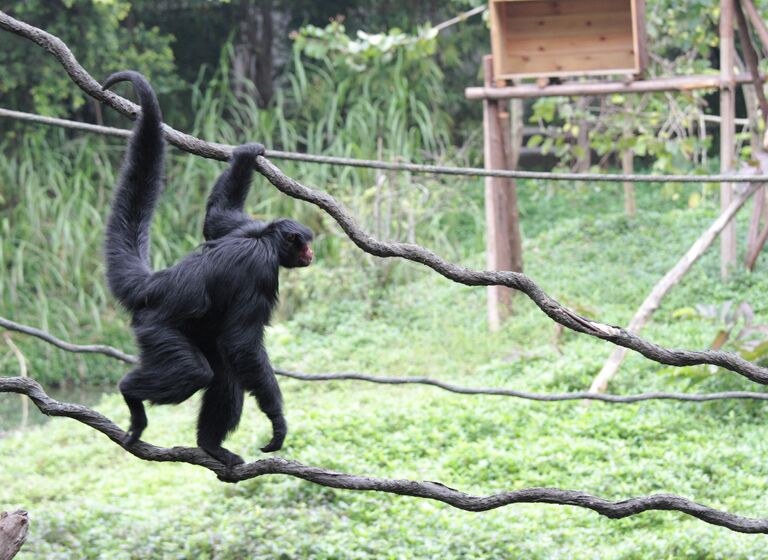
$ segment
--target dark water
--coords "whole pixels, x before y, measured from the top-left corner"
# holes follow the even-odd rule
[[[28,404],[28,415],[25,423],[21,396],[13,393],[0,393],[0,437],[6,432],[27,427],[38,426],[47,422],[50,418],[41,413],[33,403],[24,397]],[[85,386],[72,387],[44,387],[47,394],[58,401],[85,405],[90,407],[98,403],[105,394],[115,392],[115,386]]]

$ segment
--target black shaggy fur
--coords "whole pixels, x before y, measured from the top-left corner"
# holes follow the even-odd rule
[[[196,432],[199,447],[230,467],[244,460],[221,446],[227,434],[237,427],[242,411],[244,390],[251,392],[272,424],[273,438],[261,451],[279,451],[287,434],[281,393],[263,344],[264,328],[278,299],[278,269],[309,266],[313,255],[309,245],[313,237],[311,230],[295,221],[283,219],[265,223],[251,219],[243,211],[256,157],[265,153],[261,144],[247,144],[235,149],[230,167],[218,179],[208,200],[204,228],[205,244],[172,267],[154,272],[149,261],[149,230],[162,182],[164,155],[161,112],[154,92],[142,74],[128,71],[113,74],[104,82],[104,90],[120,81],[131,81],[143,108],[130,139],[106,231],[107,280],[112,293],[132,315],[132,325],[140,351],[140,365],[123,378],[119,386],[132,415],[126,443],[136,443],[147,425],[143,401],[159,404],[177,404],[205,389]]]

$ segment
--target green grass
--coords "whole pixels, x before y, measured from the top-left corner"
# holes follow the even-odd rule
[[[436,502],[381,494],[331,490],[287,477],[271,476],[229,486],[195,466],[142,463],[92,430],[68,419],[52,419],[43,427],[11,432],[0,441],[0,509],[23,507],[31,513],[30,539],[19,558],[638,558],[762,558],[768,543],[763,535],[740,535],[674,512],[647,513],[625,520],[608,520],[586,510],[548,505],[516,505],[481,514],[462,512]],[[280,456],[349,473],[437,481],[477,495],[537,485],[570,488],[616,500],[656,492],[674,492],[708,505],[751,517],[768,517],[768,475],[764,403],[737,401],[695,404],[653,401],[634,405],[528,402],[506,398],[459,396],[424,387],[390,387],[351,382],[315,383],[282,380],[291,433]],[[395,282],[371,283],[381,266],[340,241],[341,252],[321,258],[315,267],[284,273],[283,312],[267,336],[274,363],[307,371],[356,370],[387,375],[426,375],[465,384],[554,392],[585,389],[612,349],[608,343],[567,332],[555,349],[553,324],[522,295],[515,299],[516,314],[498,334],[486,332],[484,289],[458,286],[416,265],[395,264]],[[551,295],[606,322],[625,324],[652,286],[716,215],[711,204],[692,210],[651,186],[640,187],[638,219],[630,221],[621,215],[620,187],[563,187],[549,198],[539,185],[521,185],[526,271]],[[665,301],[642,336],[669,347],[702,348],[711,342],[719,326],[701,318],[673,319],[674,309],[695,304],[747,300],[762,323],[768,310],[766,263],[761,261],[755,274],[736,273],[728,283],[720,283],[717,251],[710,251]],[[733,373],[680,375],[631,353],[610,389],[619,393],[659,390],[701,391],[758,388]],[[42,377],[51,362],[73,370],[80,363],[83,379],[117,379],[127,367],[105,358],[64,356],[37,341],[13,337],[29,358],[32,377]],[[158,445],[193,445],[196,402],[176,407],[153,407],[146,439]],[[422,235],[417,239],[469,266],[482,267],[482,231],[467,225],[460,238]],[[252,461],[269,434],[264,419],[249,401],[243,421],[228,445]],[[96,341],[130,346],[124,317],[115,315],[102,320]],[[107,396],[96,408],[125,427],[128,413],[118,396]],[[470,201],[477,200],[481,182],[457,181],[452,186]],[[81,324],[88,325],[87,312],[77,306],[74,291],[55,305],[70,306]],[[5,374],[15,374],[12,358],[1,363]],[[744,236],[746,213],[739,221],[739,236]],[[94,250],[97,233],[83,251]]]

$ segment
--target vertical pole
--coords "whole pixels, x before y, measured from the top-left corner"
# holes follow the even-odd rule
[[[523,115],[524,111],[523,101],[519,99],[511,99],[508,104],[509,112],[501,110],[502,101],[498,101],[499,105],[499,122],[501,129],[504,147],[505,163],[505,169],[514,170],[518,168],[524,135]],[[514,179],[504,179],[508,218],[508,231],[507,231],[510,255],[509,270],[517,272],[523,272],[522,238],[519,219],[518,198]],[[513,297],[514,292],[510,292]]]
[[[514,270],[512,241],[515,237],[519,248],[519,225],[517,221],[517,207],[513,181],[504,178],[486,177],[485,184],[486,241],[487,265],[488,270]],[[484,163],[486,169],[507,169],[506,145],[509,140],[504,137],[504,127],[500,118],[507,113],[501,110],[499,101],[486,99],[483,106],[484,110],[483,126],[484,132]],[[488,286],[488,317],[490,330],[495,331],[499,329],[504,318],[510,313],[511,289],[500,286]],[[493,87],[493,66],[492,57],[488,55],[483,58],[484,81],[485,87]]]
[[[720,167],[722,174],[732,171],[734,157],[735,117],[735,88],[733,71],[734,67],[734,40],[733,25],[734,9],[733,0],[720,0],[720,68],[722,83],[720,91]],[[730,269],[736,265],[736,244],[735,223],[731,221],[721,233],[721,275],[723,279],[727,278]],[[721,211],[725,210],[731,202],[734,196],[732,183],[722,183],[720,193]]]
[[[625,215],[629,217],[636,217],[636,206],[635,187],[633,182],[623,182],[624,198],[624,205]],[[625,174],[634,174],[634,155],[633,151],[630,147],[626,147],[621,152],[621,158],[622,172]],[[629,140],[632,135],[632,129],[626,128],[623,134],[624,140]],[[629,113],[633,112],[633,108],[631,104],[627,104],[627,109]]]
[[[515,179],[507,179],[508,201],[508,210],[510,218],[509,225],[509,236],[511,259],[511,270],[517,272],[523,272],[523,252],[517,193]],[[511,144],[511,148],[508,152],[507,165],[509,169],[516,170],[518,166],[524,138],[524,105],[522,99],[514,99],[510,101],[511,114],[511,133],[506,136],[507,143]]]
[[[632,217],[636,216],[636,200],[634,183],[630,182],[623,182],[624,194],[624,207],[625,213],[628,217]],[[632,149],[628,148],[621,153],[622,167],[622,172],[625,174],[634,174],[633,155]]]

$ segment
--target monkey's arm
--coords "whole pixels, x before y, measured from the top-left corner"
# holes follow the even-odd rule
[[[266,153],[263,145],[255,143],[240,145],[234,150],[230,166],[217,180],[207,202],[203,232],[206,240],[218,239],[252,220],[243,210],[253,174],[255,158]]]

